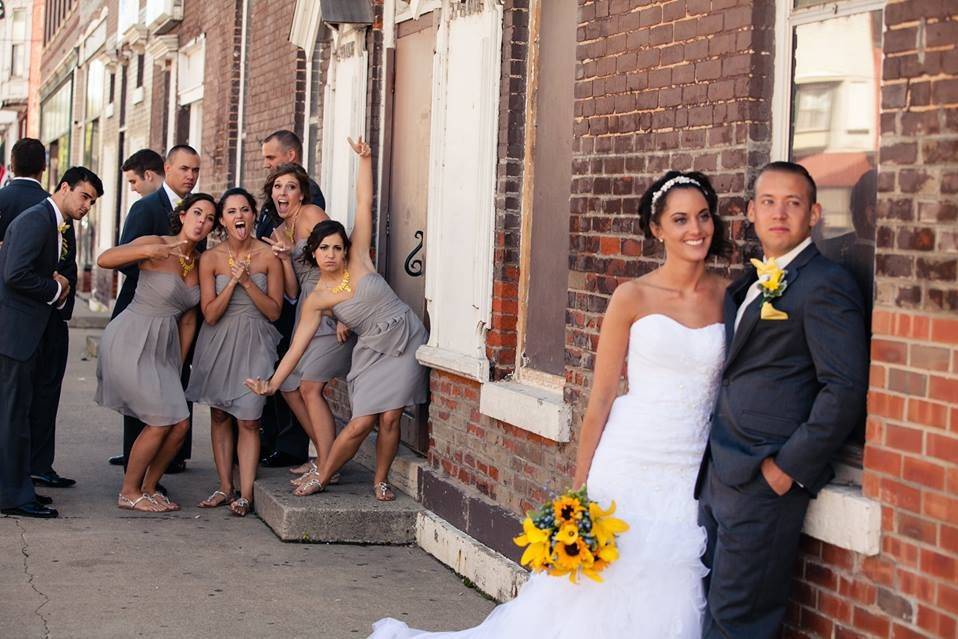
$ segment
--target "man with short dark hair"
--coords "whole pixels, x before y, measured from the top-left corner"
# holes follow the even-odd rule
[[[267,398],[261,421],[263,438],[262,447],[264,453],[261,464],[271,467],[295,465],[307,460],[309,440],[283,399],[280,393]],[[283,164],[302,164],[302,142],[296,134],[288,130],[276,130],[263,141],[262,148],[263,165],[267,175]],[[256,229],[257,238],[269,237],[279,223],[274,204],[270,198],[265,198]],[[283,336],[278,348],[280,358],[289,345],[295,314],[294,308],[289,302],[284,301],[281,317],[274,324]],[[326,203],[319,185],[310,178],[310,193],[311,203],[325,210]]]
[[[289,130],[277,130],[264,139],[262,146],[263,165],[267,175],[283,164],[299,164],[304,167],[302,142],[296,134]],[[262,238],[270,235],[279,222],[275,216],[273,202],[268,197],[263,205],[256,229],[257,237]],[[324,196],[317,182],[310,177],[310,202],[325,211],[326,205]]]
[[[62,308],[58,308],[56,313],[60,321],[51,321],[41,341],[37,361],[34,397],[29,416],[31,427],[31,474],[36,484],[59,488],[75,485],[75,480],[60,476],[53,468],[55,453],[55,432],[58,404],[69,350],[69,333],[67,323],[72,316],[77,278],[75,228],[69,219],[63,235],[63,243],[67,248],[56,269],[70,282],[71,292]],[[13,145],[11,161],[14,178],[0,190],[0,242],[2,242],[9,224],[22,213],[47,199],[49,195],[39,181],[46,168],[46,151],[41,141],[31,138],[22,138]]]
[[[119,244],[127,244],[139,237],[150,235],[164,236],[170,234],[170,217],[174,209],[192,190],[196,184],[200,168],[200,158],[196,150],[187,145],[176,145],[168,151],[164,166],[165,178],[158,189],[133,203],[124,223]],[[114,318],[127,307],[133,298],[138,281],[139,269],[135,265],[121,269],[125,279],[114,306],[112,317]],[[145,425],[134,417],[124,416],[124,432],[123,455],[111,457],[109,463],[115,465],[125,465],[134,442]],[[185,467],[185,460],[191,456],[192,431],[190,428],[183,445],[167,470],[168,474],[182,471]],[[188,362],[184,367],[184,379],[188,379]]]
[[[141,197],[148,195],[161,187],[165,179],[165,169],[163,157],[151,149],[146,148],[136,151],[121,164],[121,170],[131,190],[137,193]]]
[[[35,494],[36,475],[31,482],[31,458],[33,454],[31,414],[34,403],[54,396],[59,400],[59,389],[54,393],[47,385],[62,382],[62,371],[59,380],[42,379],[38,374],[45,349],[65,324],[55,310],[65,306],[72,296],[75,283],[56,270],[70,248],[64,235],[72,221],[82,219],[103,192],[102,182],[94,173],[83,167],[73,167],[66,171],[53,195],[18,215],[8,226],[0,255],[0,325],[5,329],[0,332],[0,512],[7,515],[46,518],[58,517],[58,511],[46,506],[53,500]]]
[[[862,295],[850,274],[820,254],[810,236],[821,215],[814,181],[803,166],[789,162],[772,162],[760,170],[746,214],[763,248],[764,260],[753,259],[745,274],[728,287],[725,298],[726,356],[708,443],[694,491],[699,501],[699,521],[708,535],[705,555],[707,607],[702,634],[704,639],[771,639],[780,635],[805,514],[810,501],[834,475],[829,463],[864,411],[868,372],[868,342]]]

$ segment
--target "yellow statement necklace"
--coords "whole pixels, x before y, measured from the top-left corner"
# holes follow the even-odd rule
[[[179,256],[178,261],[181,267],[182,278],[183,276],[184,280],[188,275],[195,267],[195,257],[191,256],[188,259],[183,256]]]
[[[331,288],[323,287],[328,290],[334,294],[344,292],[352,292],[352,288],[350,286],[350,275],[348,271],[344,271],[344,274],[340,282],[337,286]]]
[[[236,260],[228,244],[227,243],[228,259],[228,264],[231,269],[236,266],[238,262]],[[247,255],[244,261],[240,262],[244,267],[248,268],[251,263],[251,256],[252,250],[250,250]]]
[[[292,244],[294,242],[296,227],[296,222],[302,207],[300,204],[300,207],[292,217],[291,219],[285,222],[286,226],[284,230],[284,233],[288,242]]]

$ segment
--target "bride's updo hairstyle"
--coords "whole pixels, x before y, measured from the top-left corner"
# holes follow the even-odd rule
[[[725,226],[718,214],[718,197],[707,176],[699,172],[668,171],[648,188],[641,197],[639,205],[640,227],[647,238],[653,238],[652,224],[660,224],[661,217],[666,208],[669,193],[679,189],[694,189],[699,191],[705,199],[714,225],[714,231],[708,254],[709,256],[723,255],[727,252],[728,244],[725,235]]]
[[[340,222],[330,219],[316,224],[308,237],[302,254],[300,260],[303,264],[318,267],[314,254],[324,239],[332,235],[339,235],[343,241],[344,253],[344,258],[347,257],[350,249],[351,243],[345,228]]]

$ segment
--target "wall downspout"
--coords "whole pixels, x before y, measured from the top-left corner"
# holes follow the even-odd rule
[[[241,42],[240,53],[240,67],[237,118],[237,129],[234,186],[241,186],[243,179],[243,144],[245,137],[244,124],[246,88],[247,44],[249,9],[249,0],[242,0]]]

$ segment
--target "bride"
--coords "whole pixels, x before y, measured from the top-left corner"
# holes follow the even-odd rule
[[[424,633],[391,618],[374,623],[371,639],[491,639],[527,637],[565,639],[633,637],[699,639],[705,600],[701,583],[706,571],[700,559],[705,549],[706,533],[698,524],[693,487],[707,439],[708,427],[724,356],[725,333],[722,321],[722,302],[727,281],[705,270],[708,257],[722,253],[725,245],[724,229],[717,213],[717,195],[704,174],[671,171],[651,185],[639,202],[642,231],[665,246],[665,263],[647,275],[620,285],[612,296],[601,326],[591,395],[580,433],[574,487],[587,483],[590,498],[605,506],[616,500],[616,514],[631,526],[618,539],[619,559],[602,572],[602,584],[581,578],[577,584],[541,573],[532,576],[515,599],[496,608],[479,627],[454,633]],[[628,393],[616,399],[623,363],[628,360]]]

